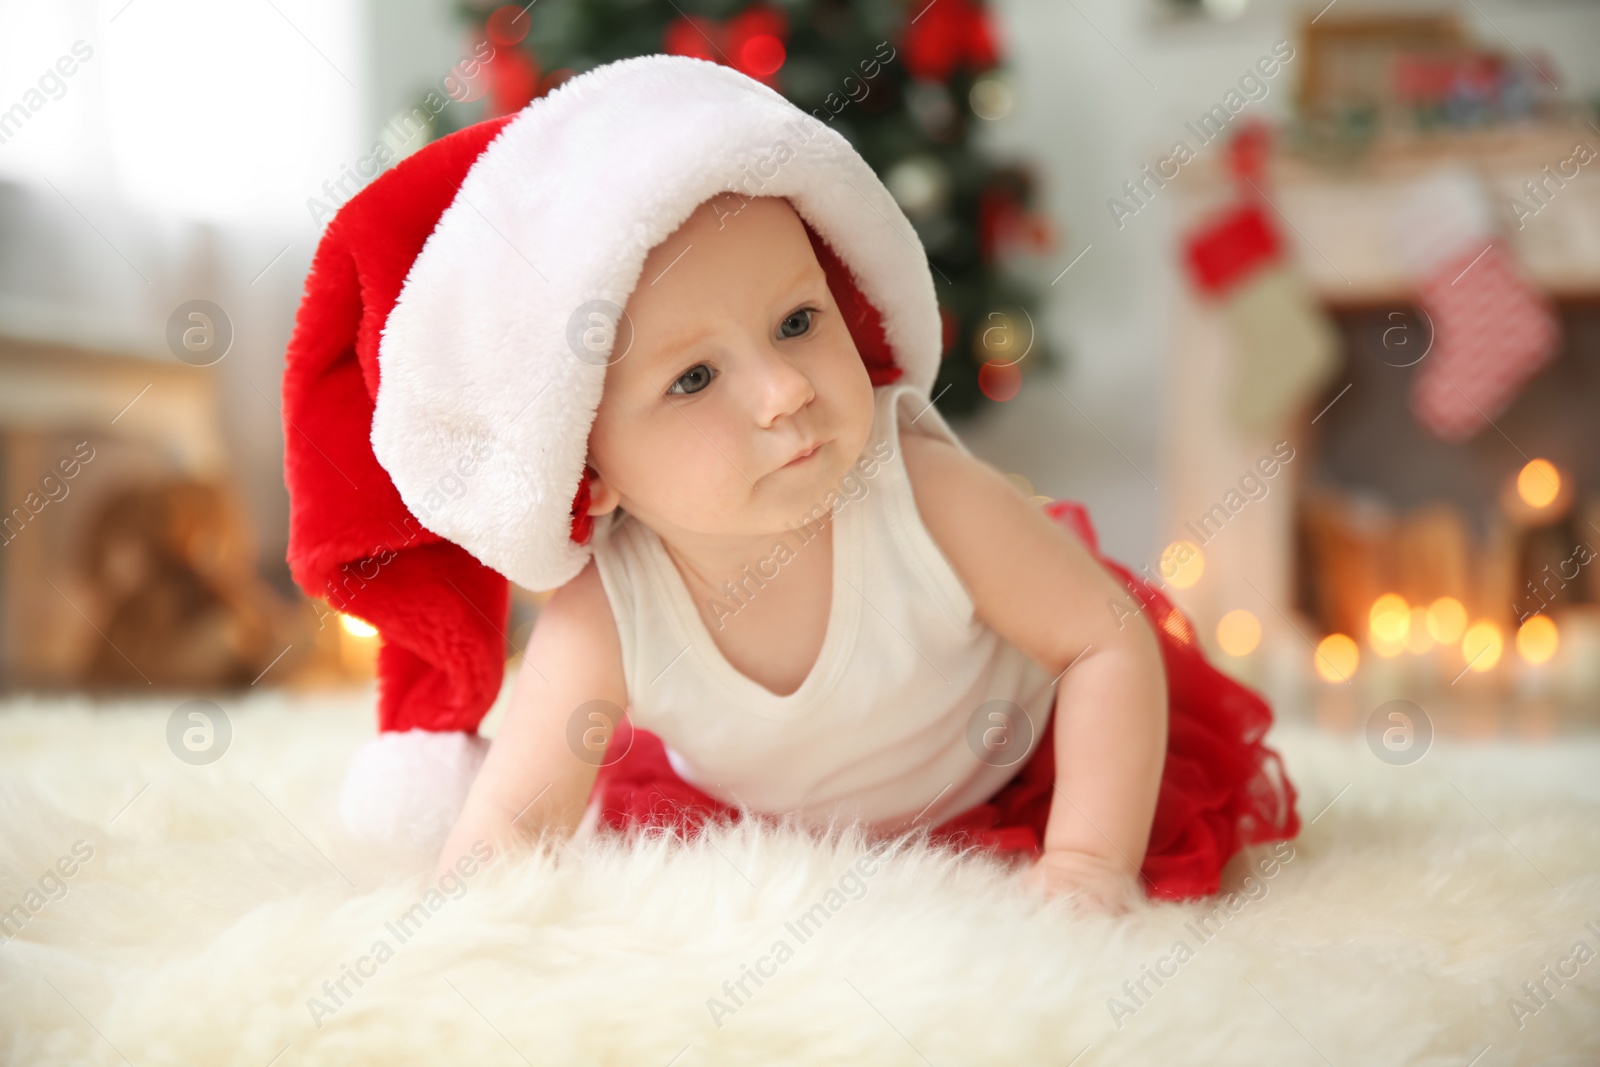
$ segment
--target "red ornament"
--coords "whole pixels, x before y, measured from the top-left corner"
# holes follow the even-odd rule
[[[1017,365],[987,362],[979,367],[978,382],[980,391],[991,400],[1002,402],[1013,398],[1020,390],[1022,374]]]
[[[490,118],[517,112],[539,94],[540,73],[537,64],[527,51],[510,45],[498,51],[486,67],[489,80],[489,100]]]
[[[1243,190],[1248,189],[1254,192],[1266,183],[1266,165],[1271,146],[1272,133],[1267,124],[1259,120],[1248,120],[1238,131],[1226,146],[1227,169]]]
[[[998,65],[998,51],[991,21],[986,10],[967,0],[913,0],[922,6],[908,26],[903,44],[907,68],[915,78],[945,82],[958,66],[975,71],[985,70]]]
[[[667,54],[682,55],[717,62],[721,61],[717,56],[718,39],[722,34],[722,28],[711,19],[697,15],[685,15],[672,20],[665,29],[663,47]]]
[[[1052,250],[1054,243],[1054,229],[1048,217],[1027,211],[1017,197],[1003,186],[991,186],[980,193],[978,226],[980,260],[988,265],[1017,249],[1043,254]]]
[[[505,47],[517,44],[525,38],[531,26],[531,16],[527,9],[516,5],[506,5],[496,9],[486,21],[486,33],[495,46]]]
[[[789,30],[787,18],[779,9],[755,5],[723,23],[698,15],[681,15],[668,24],[663,37],[663,50],[669,54],[692,56],[727,65],[773,88],[778,88],[776,74],[787,59],[786,41]]]

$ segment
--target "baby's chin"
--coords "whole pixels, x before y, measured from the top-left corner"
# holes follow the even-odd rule
[[[809,460],[790,468],[776,471],[756,481],[754,491],[746,484],[742,505],[716,509],[701,508],[685,514],[664,516],[667,525],[706,536],[735,538],[780,535],[794,527],[822,523],[831,512],[830,490],[835,493],[848,465],[835,471],[833,463],[811,465],[819,456],[813,455]]]

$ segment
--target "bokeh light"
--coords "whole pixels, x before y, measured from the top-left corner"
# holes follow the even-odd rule
[[[1497,625],[1490,620],[1481,620],[1469,626],[1462,638],[1462,653],[1471,670],[1481,673],[1490,670],[1497,664],[1503,651],[1503,638]]]
[[[1247,656],[1258,647],[1261,637],[1261,626],[1259,620],[1247,609],[1236,609],[1225,614],[1218,622],[1217,631],[1218,644],[1227,655],[1238,657]]]
[[[969,102],[973,111],[979,118],[991,121],[996,121],[1004,118],[1011,112],[1014,102],[1014,96],[1008,84],[994,74],[977,79],[969,92]]]
[[[1161,622],[1162,628],[1174,639],[1183,644],[1191,644],[1194,639],[1194,631],[1185,617],[1175,609],[1168,612]]]
[[[999,402],[1010,400],[1017,394],[1021,386],[1022,373],[1017,366],[991,362],[985,362],[979,367],[978,382],[980,390],[989,399]]]
[[[340,614],[339,618],[341,627],[348,633],[359,638],[369,638],[377,635],[377,629],[364,620],[348,614]]]
[[[1543,664],[1553,657],[1559,645],[1559,633],[1555,622],[1544,615],[1535,615],[1524,622],[1519,628],[1516,635],[1517,649],[1524,661],[1531,664]]]
[[[1314,659],[1317,672],[1324,681],[1339,683],[1348,681],[1354,674],[1359,663],[1359,651],[1356,643],[1350,636],[1336,632],[1324,638],[1317,646]]]
[[[1435,640],[1441,644],[1454,644],[1464,632],[1467,620],[1467,613],[1461,602],[1452,597],[1445,596],[1434,600],[1428,609],[1427,624],[1429,632]]]
[[[531,16],[526,9],[517,5],[505,5],[496,9],[488,18],[486,24],[487,35],[494,44],[503,47],[519,44],[527,35],[532,23]]]
[[[753,76],[764,77],[776,72],[786,60],[786,50],[782,41],[772,34],[758,34],[749,38],[740,49],[740,69]]]
[[[1522,500],[1531,507],[1538,509],[1549,506],[1559,495],[1561,481],[1559,473],[1553,464],[1543,458],[1536,458],[1526,463],[1517,476],[1517,491]]]
[[[1204,572],[1205,560],[1199,546],[1188,540],[1180,540],[1169,544],[1162,554],[1159,564],[1160,576],[1176,588],[1189,588],[1199,581]]]
[[[1381,596],[1375,601],[1369,613],[1369,640],[1377,654],[1387,657],[1398,655],[1405,648],[1409,632],[1411,617],[1410,607],[1400,594],[1389,593]]]

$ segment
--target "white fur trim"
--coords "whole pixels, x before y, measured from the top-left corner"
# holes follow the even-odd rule
[[[1397,254],[1414,278],[1426,277],[1446,263],[1458,259],[1462,254],[1482,252],[1496,234],[1495,209],[1488,189],[1477,173],[1465,166],[1453,165],[1436,169],[1402,187],[1395,207],[1392,233]]]
[[[916,233],[880,180],[841,134],[760,83],[723,65],[683,56],[648,55],[595,67],[528,105],[483,151],[414,263],[380,341],[380,382],[370,438],[376,455],[418,521],[524,587],[539,590],[560,586],[581,571],[592,551],[570,541],[570,508],[579,484],[604,380],[604,363],[579,359],[568,342],[569,323],[580,305],[600,299],[625,307],[649,251],[681,225],[699,203],[732,188],[751,196],[784,196],[838,254],[882,317],[886,336],[907,381],[929,396],[941,356],[942,329],[929,265]],[[794,156],[776,165],[780,141]]]
[[[358,749],[348,764],[339,797],[339,813],[347,829],[358,839],[430,849],[441,847],[462,810],[469,789],[487,753],[489,741],[475,734],[413,730],[381,733]]]

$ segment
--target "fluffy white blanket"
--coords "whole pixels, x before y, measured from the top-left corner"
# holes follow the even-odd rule
[[[1023,895],[1015,873],[990,860],[910,845],[873,853],[849,833],[826,839],[751,827],[712,833],[695,845],[602,838],[519,860],[499,858],[440,888],[426,856],[373,852],[339,831],[334,796],[346,757],[370,731],[369,698],[261,696],[227,705],[233,737],[222,760],[196,767],[174,758],[166,739],[172,700],[94,706],[80,701],[16,701],[0,709],[0,907],[9,909],[0,954],[0,1060],[7,1064],[241,1065],[613,1063],[664,1067],[732,1063],[1013,1064],[1591,1064],[1600,1052],[1600,742],[1448,744],[1408,768],[1377,761],[1362,742],[1281,724],[1273,735],[1301,792],[1306,829],[1291,849],[1254,851],[1232,874],[1236,895],[1203,904],[1146,906],[1115,920]]]

